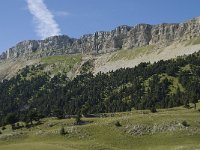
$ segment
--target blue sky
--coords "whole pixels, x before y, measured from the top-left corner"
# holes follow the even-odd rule
[[[200,16],[200,0],[0,0],[0,52],[1,52],[21,41],[32,39],[42,39],[49,35],[60,34],[65,34],[77,38],[84,34],[93,33],[96,31],[109,31],[120,25],[135,25],[139,23],[157,24],[165,22],[167,23],[180,22],[190,19],[194,17]]]

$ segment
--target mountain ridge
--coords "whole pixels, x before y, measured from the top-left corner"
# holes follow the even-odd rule
[[[180,23],[164,23],[156,25],[144,24],[138,24],[134,26],[130,26],[124,25],[118,27],[111,31],[100,31],[93,34],[87,34],[82,36],[78,39],[72,38],[66,35],[57,36],[49,37],[44,40],[29,40],[20,42],[13,47],[8,49],[0,55],[0,60],[14,59],[19,58],[24,58],[28,59],[39,58],[49,56],[69,54],[79,53],[88,54],[99,54],[116,51],[120,49],[128,49],[140,47],[150,45],[167,46],[176,41],[182,41],[189,40],[196,37],[200,36],[200,16],[187,21]]]

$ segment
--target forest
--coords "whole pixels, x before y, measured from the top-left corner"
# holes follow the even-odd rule
[[[53,117],[64,118],[70,115],[78,115],[87,116],[93,114],[130,111],[134,109],[140,110],[145,109],[150,109],[153,113],[159,108],[169,108],[183,105],[184,107],[189,108],[192,102],[194,110],[199,99],[200,99],[200,52],[195,53],[187,56],[182,56],[177,58],[164,61],[163,60],[153,63],[141,63],[137,66],[133,68],[124,68],[106,73],[98,73],[96,76],[91,73],[83,73],[71,80],[64,74],[60,73],[52,77],[47,73],[42,72],[43,66],[42,64],[25,67],[14,77],[9,80],[3,80],[0,84],[0,125],[11,124],[20,121],[28,122],[36,121],[44,117]]]

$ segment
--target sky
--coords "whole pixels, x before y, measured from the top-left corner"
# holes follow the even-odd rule
[[[25,40],[37,40],[44,39],[49,36],[58,35],[67,35],[71,37],[78,38],[84,34],[89,34],[98,31],[109,31],[121,25],[126,25],[133,26],[140,23],[156,24],[163,23],[173,23],[182,22],[195,17],[200,16],[200,0],[0,0],[0,53],[13,46],[19,42]]]

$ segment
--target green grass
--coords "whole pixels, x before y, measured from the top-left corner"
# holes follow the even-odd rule
[[[142,150],[147,150],[152,149],[161,150],[172,150],[179,149],[183,150],[196,149],[200,149],[200,112],[196,111],[192,109],[186,109],[182,107],[176,107],[178,108],[166,109],[159,109],[157,113],[151,113],[147,110],[141,111],[134,110],[130,112],[115,113],[114,117],[100,118],[83,118],[81,120],[90,121],[88,124],[76,126],[73,125],[75,119],[65,119],[59,120],[51,118],[47,118],[42,120],[43,124],[37,126],[29,129],[24,128],[16,130],[15,132],[22,132],[24,136],[17,138],[12,138],[5,140],[1,140],[1,134],[0,137],[0,149],[5,150],[42,150],[46,149],[53,150],[122,150],[135,150],[133,149]],[[182,121],[186,121],[190,126],[181,130],[167,131],[163,130],[163,131],[150,134],[149,133],[142,135],[133,135],[128,132],[133,126],[138,125],[146,125],[151,126],[156,125],[167,124],[175,121],[180,124]],[[69,133],[64,136],[60,136],[58,132],[62,126]],[[10,133],[11,131],[9,126],[6,126],[7,129],[3,131],[3,135]],[[120,127],[115,127],[115,121],[119,121],[122,126]],[[200,109],[200,103],[196,106]],[[51,127],[48,125],[50,124],[54,125]]]
[[[155,47],[155,45],[148,45],[148,46],[136,48],[132,49],[122,50],[119,51],[111,57],[110,61],[125,60],[130,60],[136,58],[145,54],[148,54],[152,52],[152,51]]]
[[[194,45],[200,44],[200,37],[195,37],[197,38],[194,38],[188,41],[185,45],[185,46]]]
[[[82,59],[81,55],[63,55],[59,56],[53,56],[45,57],[41,59],[41,62],[47,64],[64,63],[69,64],[73,64],[81,61]]]
[[[45,57],[40,59],[40,65],[36,66],[30,66],[29,72],[25,78],[23,79],[29,80],[34,77],[47,74],[53,76],[53,75],[57,75],[58,73],[62,73],[66,74],[71,71],[73,71],[73,70],[76,66],[80,65],[80,64],[82,60],[82,55],[80,54],[75,54],[73,55],[69,55],[55,56]]]
[[[60,72],[62,72],[66,73],[73,69],[76,64],[80,64],[82,60],[82,56],[81,54],[77,54],[75,55],[69,55],[55,56],[45,57],[41,59],[41,63],[45,64],[50,71],[51,74],[56,74]]]

